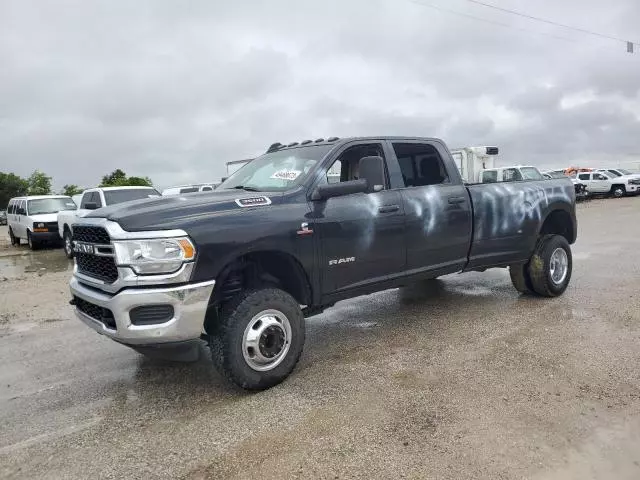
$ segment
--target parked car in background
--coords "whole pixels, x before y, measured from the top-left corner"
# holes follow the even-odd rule
[[[529,180],[544,180],[543,176],[537,168],[533,166],[507,166],[482,170],[480,173],[480,183],[486,183],[507,182]]]
[[[73,224],[80,218],[92,211],[103,207],[136,200],[147,199],[160,196],[160,194],[154,187],[132,186],[125,186],[121,187],[104,187],[87,189],[80,195],[79,206],[77,210],[66,212],[61,212],[57,217],[58,232],[63,241],[65,253],[68,258],[73,258],[72,240]]]
[[[550,170],[542,172],[543,177],[547,179],[570,178],[573,182],[577,200],[582,200],[588,196],[588,191],[585,184],[581,182],[575,177],[570,177],[566,175],[564,170]]]
[[[616,177],[607,174],[601,171],[585,172],[577,174],[577,179],[586,185],[588,192],[594,194],[607,194],[618,198],[623,196],[640,192],[640,180],[627,177]]]
[[[636,180],[640,179],[640,173],[635,173],[625,169],[617,169],[614,168],[610,169],[600,169],[596,171],[603,172],[608,175],[612,177],[624,177],[631,178]]]
[[[44,196],[33,196],[17,197],[10,200],[7,212],[8,216],[9,234],[12,245],[20,245],[21,240],[26,240],[29,246],[33,250],[37,249],[42,243],[59,243],[57,215],[62,211],[75,211],[77,207],[70,197],[57,195],[48,195]]]
[[[211,191],[215,190],[220,183],[208,183],[206,184],[194,184],[184,185],[169,187],[163,190],[162,193],[163,196],[172,195],[176,195],[188,193],[202,192],[207,191]]]
[[[0,210],[0,225],[7,225],[7,212],[4,210]]]

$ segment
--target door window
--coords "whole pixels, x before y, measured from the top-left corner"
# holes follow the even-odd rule
[[[365,144],[351,147],[345,150],[339,157],[329,168],[326,173],[324,180],[328,183],[336,183],[349,181],[359,179],[359,165],[360,159],[370,156],[379,156],[385,158],[381,144]],[[386,161],[385,164],[385,177],[389,177],[386,171]],[[388,184],[387,178],[384,182]],[[386,190],[387,185],[383,186]]]
[[[581,180],[585,180],[585,181],[590,179],[590,174],[579,174],[578,177]]]
[[[523,179],[521,174],[519,170],[514,168],[508,168],[503,170],[503,181],[505,182],[520,181]]]
[[[80,207],[81,209],[85,209],[86,208],[86,204],[92,202],[92,193],[94,192],[85,192],[82,197]]]
[[[95,203],[97,206],[97,208],[101,208],[103,206],[100,194],[98,191],[94,191],[92,195],[92,199],[91,201]]]
[[[593,174],[593,178],[596,180],[608,180],[608,177],[605,176],[601,174],[595,173],[597,174]]]
[[[434,185],[450,182],[441,157],[434,146],[428,144],[412,143],[394,143],[393,148],[399,163],[405,186],[408,187]]]
[[[13,201],[10,201],[8,207],[8,211],[7,209],[8,214],[13,214],[14,212],[14,205],[15,205]]]
[[[21,200],[18,205],[17,214],[20,215],[26,215],[26,202],[25,200]]]

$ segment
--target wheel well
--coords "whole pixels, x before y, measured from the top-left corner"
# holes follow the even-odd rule
[[[312,303],[312,292],[308,277],[299,262],[291,255],[275,251],[260,251],[244,255],[236,259],[224,268],[216,279],[216,286],[208,308],[204,324],[205,331],[209,333],[215,331],[219,322],[219,316],[223,305],[244,290],[253,289],[263,286],[274,286],[285,291],[294,297],[299,304],[307,306]]]
[[[624,184],[613,184],[611,188],[612,188],[612,190],[616,188],[617,187],[621,187],[626,190],[626,188]]]
[[[570,244],[575,237],[574,236],[573,225],[570,214],[563,210],[555,210],[548,215],[543,224],[540,231],[540,235],[554,234],[563,236]]]
[[[214,298],[214,303],[221,303],[231,298],[241,291],[269,285],[278,287],[291,295],[302,305],[309,305],[312,300],[309,280],[302,266],[293,256],[285,253],[274,251],[251,252],[236,259],[224,269],[218,277]]]

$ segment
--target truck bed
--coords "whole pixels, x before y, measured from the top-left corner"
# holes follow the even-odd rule
[[[470,197],[473,211],[473,230],[467,269],[472,269],[488,265],[510,264],[517,257],[528,258],[534,246],[541,224],[550,212],[559,211],[565,214],[557,214],[558,221],[566,222],[566,229],[573,231],[571,243],[575,240],[575,221],[569,209],[575,200],[575,189],[569,178],[533,181],[486,183],[467,185],[467,190]]]

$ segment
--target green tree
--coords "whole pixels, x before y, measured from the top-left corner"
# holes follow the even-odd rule
[[[103,176],[102,181],[100,185],[101,187],[120,186],[153,186],[151,179],[148,177],[134,177],[136,176],[128,177],[126,176],[125,172],[120,169],[117,169],[107,175]]]
[[[64,185],[63,189],[61,193],[63,195],[65,195],[71,197],[71,196],[79,194],[83,192],[84,188],[78,186],[73,184],[69,184],[71,185]]]
[[[46,195],[51,194],[51,177],[40,171],[36,169],[29,178],[28,181],[28,193],[31,195]]]
[[[136,186],[153,186],[151,179],[148,177],[138,177],[132,176],[127,178],[127,185]]]
[[[8,203],[11,198],[18,196],[26,195],[28,191],[29,187],[28,181],[12,173],[6,173],[0,172],[0,209],[6,209]]]

